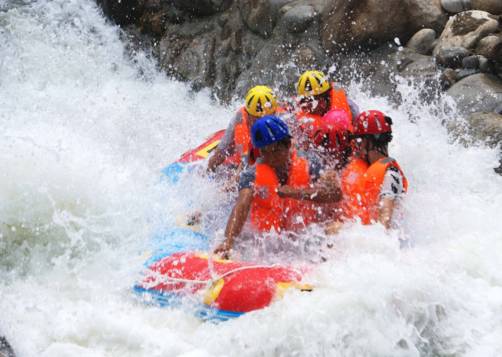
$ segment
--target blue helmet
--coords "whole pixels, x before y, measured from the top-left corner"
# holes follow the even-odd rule
[[[257,120],[253,125],[251,129],[251,133],[252,141],[253,145],[257,148],[261,148],[280,141],[286,138],[289,138],[290,136],[287,124],[282,121],[281,119],[276,116],[272,115],[267,115]]]

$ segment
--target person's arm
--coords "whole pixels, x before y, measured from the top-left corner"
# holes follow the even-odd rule
[[[385,197],[381,199],[380,204],[378,215],[378,221],[387,229],[391,228],[393,214],[396,203],[396,199],[389,197]]]
[[[290,198],[300,200],[306,200],[318,203],[334,203],[340,201],[342,197],[342,194],[340,188],[330,184],[331,185],[318,185],[305,188],[296,188],[286,185],[282,186],[278,188],[278,195],[283,198]]]
[[[243,228],[249,214],[253,197],[253,190],[250,188],[245,188],[240,191],[237,201],[228,220],[225,232],[225,241],[220,246],[215,249],[214,253],[221,254],[223,258],[228,258],[234,243],[235,238],[239,236]]]
[[[317,170],[320,176],[317,180],[316,184],[306,188],[296,188],[286,185],[278,188],[278,196],[285,198],[289,198],[301,200],[307,200],[319,203],[334,203],[340,201],[342,198],[342,193],[340,188],[338,176],[335,171],[328,171],[321,175],[320,172],[320,167]]]
[[[219,166],[225,161],[228,156],[228,150],[222,149],[218,147],[217,147],[214,153],[210,158],[208,162],[208,171],[210,171],[214,172],[218,166]]]
[[[392,167],[387,170],[381,188],[378,209],[378,222],[382,224],[387,229],[391,228],[394,212],[399,200],[402,198],[405,193],[402,174],[395,168]]]
[[[234,140],[235,126],[242,118],[239,112],[232,120],[226,130],[224,135],[222,139],[215,150],[213,155],[209,158],[207,170],[211,172],[214,172],[218,166],[219,166],[225,161],[227,157],[231,156],[235,151],[235,144]]]

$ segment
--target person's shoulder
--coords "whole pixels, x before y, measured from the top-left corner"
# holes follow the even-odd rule
[[[393,165],[389,165],[385,172],[383,181],[380,193],[380,197],[396,198],[400,197],[406,193],[405,178],[401,170],[397,167]]]
[[[248,166],[242,170],[239,176],[239,188],[238,186],[239,191],[246,188],[252,188],[256,178],[256,167],[255,165],[252,165]]]

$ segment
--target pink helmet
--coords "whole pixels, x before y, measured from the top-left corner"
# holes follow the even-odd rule
[[[318,127],[313,137],[314,143],[318,146],[324,146],[327,148],[335,150],[343,150],[350,146],[350,135],[352,131],[352,127],[350,115],[345,110],[339,109],[332,109],[322,117]]]

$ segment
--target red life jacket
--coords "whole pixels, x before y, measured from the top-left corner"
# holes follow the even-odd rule
[[[408,182],[397,162],[394,159],[386,157],[377,161],[370,166],[364,161],[358,158],[354,158],[346,167],[342,172],[341,187],[344,196],[343,205],[343,217],[350,219],[359,217],[363,224],[370,224],[377,221],[379,212],[378,207],[381,189],[387,169],[393,167],[397,169],[403,178],[403,185],[406,192],[408,187]]]
[[[293,231],[303,228],[312,221],[314,214],[313,205],[306,201],[278,197],[277,190],[280,185],[279,180],[273,168],[265,164],[256,163],[256,178],[254,184],[254,194],[250,212],[251,222],[254,229],[260,232],[264,232],[274,230],[280,232],[284,230]],[[307,160],[303,158],[298,157],[294,151],[291,155],[287,185],[297,188],[305,188],[309,186],[311,182],[309,171],[309,165]]]

